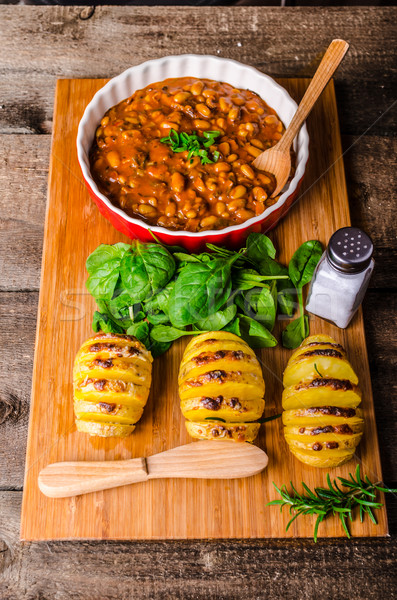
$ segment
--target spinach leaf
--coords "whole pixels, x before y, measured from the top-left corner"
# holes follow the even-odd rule
[[[95,310],[93,317],[92,328],[94,332],[98,332],[102,331],[106,333],[124,333],[124,329],[117,324],[106,314],[101,313]]]
[[[253,319],[244,315],[240,315],[239,320],[241,336],[252,348],[272,347],[277,345],[277,341],[264,325]]]
[[[169,297],[172,290],[175,284],[175,281],[170,281],[164,288],[147,301],[144,304],[144,309],[147,313],[154,311],[161,311],[168,314],[168,307]]]
[[[128,328],[126,333],[129,335],[135,336],[140,342],[144,344],[147,349],[149,349],[150,343],[150,339],[149,335],[150,329],[149,324],[145,321],[139,321],[141,322],[135,323]]]
[[[257,233],[251,233],[248,237],[246,243],[246,256],[257,264],[258,264],[267,256],[274,259],[276,255],[276,250],[271,240],[265,234]]]
[[[289,264],[288,270],[290,278],[296,288],[302,288],[305,284],[309,283],[313,275],[315,268],[321,257],[322,253],[322,246],[320,242],[316,240],[310,240],[303,243],[295,252]]]
[[[229,322],[233,320],[236,314],[237,310],[237,306],[233,304],[225,309],[218,311],[204,319],[198,321],[194,324],[197,329],[202,330],[217,331],[223,329]]]
[[[264,257],[258,267],[261,274],[268,276],[277,276],[282,275],[288,277],[285,279],[277,279],[277,286],[278,294],[277,301],[281,313],[290,316],[292,315],[295,309],[295,302],[294,293],[295,289],[288,275],[288,268],[269,257]]]
[[[267,329],[272,330],[274,326],[276,317],[276,305],[275,294],[276,286],[274,281],[274,285],[261,288],[262,289],[254,288],[243,294],[244,302],[244,311],[246,316],[250,317],[263,324]]]
[[[112,297],[119,278],[120,264],[122,259],[130,249],[129,245],[123,243],[119,243],[114,245],[101,245],[96,248],[87,259],[86,264],[86,268],[89,274],[86,284],[87,289],[94,298],[99,299],[110,300]]]
[[[172,254],[174,255],[173,256],[177,261],[181,263],[196,262],[201,262],[201,260],[195,255],[188,254],[183,252],[176,252]]]
[[[299,317],[288,324],[286,328],[282,333],[282,342],[284,347],[289,349],[293,349],[299,346],[302,342],[309,334],[309,320],[307,315],[304,315],[303,318]],[[304,332],[302,329],[302,321],[304,324]]]
[[[166,286],[173,275],[175,270],[175,262],[172,256],[163,246],[154,243],[144,244],[136,240],[133,245],[133,252],[125,255],[121,261],[120,272],[123,285],[129,294],[133,303],[137,303],[149,298]]]
[[[169,323],[169,317],[164,312],[160,311],[154,311],[156,312],[149,313],[147,314],[147,318],[148,322],[154,325],[160,324]]]
[[[232,260],[214,259],[207,263],[190,263],[183,267],[176,280],[174,288],[171,292],[168,305],[170,320],[175,327],[183,327],[201,320],[218,311],[225,303],[231,293],[231,279],[230,275]]]
[[[284,275],[276,276],[272,275],[270,276],[262,275],[256,271],[252,269],[238,269],[234,271],[232,276],[233,286],[234,289],[246,290],[250,289],[254,287],[267,287],[267,285],[263,282],[276,279],[287,279],[288,275]]]
[[[151,336],[153,340],[164,343],[173,341],[183,336],[190,335],[196,335],[202,333],[202,331],[188,331],[183,329],[179,329],[174,327],[160,324],[153,327],[151,331]]]
[[[157,342],[159,341],[153,339],[151,335],[150,336],[150,340],[148,349],[149,349],[154,359],[160,356],[166,352],[170,347],[172,345],[172,341],[168,342]]]
[[[223,329],[224,331],[228,331],[238,336],[241,336],[240,323],[240,318],[238,315],[234,320],[227,324]]]

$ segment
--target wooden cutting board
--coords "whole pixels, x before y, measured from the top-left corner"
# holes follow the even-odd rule
[[[79,346],[90,334],[94,302],[85,289],[85,259],[99,244],[126,241],[99,213],[85,188],[77,160],[75,144],[78,123],[87,104],[106,80],[61,80],[57,83],[42,268],[22,516],[21,535],[22,540],[77,539],[146,539],[312,537],[313,517],[299,518],[286,534],[287,512],[280,514],[278,507],[265,507],[267,502],[278,497],[271,482],[279,486],[291,480],[299,488],[302,480],[311,487],[325,485],[326,471],[301,465],[290,453],[283,437],[281,419],[263,425],[256,443],[269,454],[269,466],[262,474],[243,480],[156,480],[68,499],[48,499],[40,493],[37,483],[38,472],[48,463],[69,460],[115,460],[149,455],[193,441],[187,435],[179,404],[177,385],[178,366],[187,340],[176,341],[169,352],[155,360],[151,395],[143,416],[132,436],[125,439],[92,438],[77,432],[74,423],[72,395],[72,363]],[[315,238],[325,244],[336,229],[350,224],[350,220],[334,88],[331,81],[309,118],[310,157],[299,201],[272,234],[281,261],[288,261],[297,247],[305,240]],[[331,476],[346,476],[360,461],[363,471],[374,481],[382,480],[378,443],[362,315],[360,310],[346,332],[316,318],[311,318],[310,331],[328,333],[344,345],[359,377],[363,395],[366,430],[355,460],[340,468],[330,470]],[[281,412],[281,376],[291,352],[279,347],[259,351],[266,383],[266,416]],[[357,518],[350,528],[354,536],[385,536],[388,532],[386,510],[377,511],[378,527],[366,519],[362,525]],[[280,83],[299,101],[310,80],[304,79],[281,79]],[[320,536],[336,537],[344,535],[337,518],[330,518],[320,526]],[[279,322],[275,332],[277,337],[286,322]]]

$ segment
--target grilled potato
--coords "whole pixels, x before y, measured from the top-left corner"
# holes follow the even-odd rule
[[[78,431],[105,437],[124,437],[129,435],[135,430],[135,424],[141,417],[150,392],[152,364],[152,355],[135,337],[121,334],[103,333],[102,332],[84,342],[75,359],[73,372],[74,392],[74,407]]]
[[[284,373],[284,382],[285,388],[282,396],[284,433],[291,451],[300,461],[312,466],[329,468],[341,465],[351,459],[362,436],[364,428],[364,422],[362,412],[358,407],[361,401],[361,392],[358,386],[358,379],[346,357],[344,349],[328,336],[311,336],[304,341],[291,357]]]
[[[178,379],[182,413],[187,418],[186,427],[192,437],[203,439],[231,439],[237,441],[253,441],[256,437],[261,424],[248,422],[261,418],[265,404],[264,399],[265,385],[260,366],[253,350],[239,337],[229,332],[217,331],[203,334],[193,338],[186,348],[182,359]]]
[[[259,433],[260,423],[221,423],[206,421],[208,422],[195,422],[187,421],[185,422],[188,433],[194,438],[213,440],[232,440],[240,442],[253,442]]]

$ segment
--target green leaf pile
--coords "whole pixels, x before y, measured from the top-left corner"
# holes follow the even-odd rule
[[[242,337],[253,348],[276,346],[277,341],[272,333],[278,312],[289,317],[294,313],[297,299],[302,312],[297,320],[291,322],[283,333],[284,346],[291,348],[299,344],[303,335],[308,333],[308,318],[304,317],[301,302],[302,287],[310,280],[321,253],[321,245],[315,241],[306,242],[295,253],[288,267],[276,261],[276,250],[271,240],[264,234],[253,233],[248,236],[245,248],[237,252],[209,244],[207,253],[190,254],[177,247],[166,247],[157,242],[147,243],[135,241],[131,244],[100,245],[87,259],[86,267],[88,272],[87,288],[95,299],[98,307],[93,319],[93,330],[134,335],[157,357],[165,352],[175,340],[183,336],[196,335],[205,331],[222,330],[230,331]]]

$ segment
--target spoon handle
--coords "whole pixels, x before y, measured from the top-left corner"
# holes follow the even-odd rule
[[[350,45],[345,41],[340,39],[334,39],[327,49],[320,64],[305,93],[293,118],[278,145],[279,148],[289,148],[297,133],[310,112],[315,103],[342,60]]]

